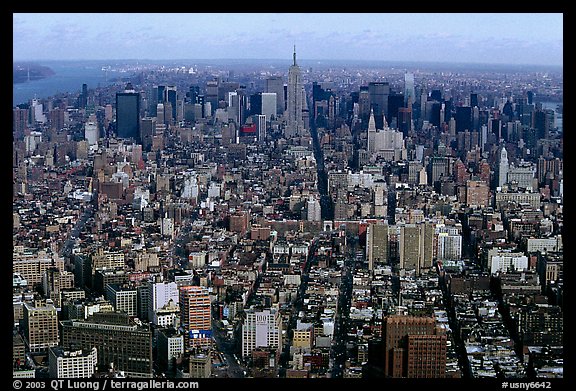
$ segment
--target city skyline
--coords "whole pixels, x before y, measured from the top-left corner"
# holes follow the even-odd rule
[[[179,59],[285,59],[295,44],[299,60],[350,60],[481,63],[531,65],[563,65],[563,13],[418,13],[414,14],[356,13],[208,13],[186,14],[152,13],[93,14],[85,13],[13,13],[13,61],[120,59],[162,60]]]

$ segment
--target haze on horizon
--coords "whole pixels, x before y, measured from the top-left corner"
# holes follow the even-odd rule
[[[563,65],[563,13],[402,13],[398,14],[368,13],[204,13],[185,14],[153,13],[94,14],[85,13],[13,13],[13,61],[146,59],[153,60],[197,59],[291,59],[294,44],[300,60],[347,60],[472,63],[526,65]]]

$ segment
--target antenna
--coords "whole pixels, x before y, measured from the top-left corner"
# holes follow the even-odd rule
[[[293,65],[296,66],[296,46],[294,45],[293,61]]]

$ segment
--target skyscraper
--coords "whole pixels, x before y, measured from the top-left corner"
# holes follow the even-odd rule
[[[252,307],[246,310],[246,318],[242,328],[242,357],[250,357],[254,349],[259,347],[272,348],[281,348],[282,344],[282,318],[277,308],[265,309]]]
[[[38,300],[31,303],[24,303],[24,338],[29,351],[34,352],[46,352],[51,347],[57,346],[59,341],[58,336],[58,322],[57,311],[54,305],[42,300]]]
[[[131,84],[128,83],[124,92],[116,94],[116,115],[117,135],[121,138],[132,138],[135,140],[139,141],[140,131],[139,132],[140,122],[140,94],[134,91]]]
[[[304,133],[303,110],[303,99],[304,97],[302,91],[303,89],[301,72],[300,68],[296,63],[296,52],[294,46],[293,65],[289,67],[288,80],[287,122],[285,132],[285,136],[288,137],[298,136]]]
[[[276,93],[276,114],[281,116],[284,112],[285,108],[284,85],[281,77],[277,76],[273,76],[266,79],[266,91],[264,92],[271,93]]]
[[[385,317],[383,327],[384,357],[384,373],[385,377],[434,378],[440,378],[445,376],[446,366],[446,336],[440,334],[436,331],[434,319],[430,317],[400,316],[394,315]]]
[[[404,101],[405,107],[412,108],[411,103],[414,103],[415,99],[414,73],[407,73],[409,72],[405,73],[404,97]]]
[[[195,286],[183,286],[179,288],[180,294],[179,300],[180,308],[180,316],[181,326],[184,330],[185,342],[185,350],[196,346],[209,347],[211,343],[211,315],[210,300],[208,291],[205,287]]]
[[[388,82],[370,82],[368,86],[369,100],[370,107],[374,110],[374,114],[377,128],[383,128],[383,117],[388,115],[388,102],[390,91],[390,87]]]
[[[372,271],[376,262],[386,264],[388,260],[388,255],[389,251],[388,247],[389,243],[388,236],[388,223],[378,224],[373,223],[367,226],[366,241],[366,252],[368,263],[368,268]]]
[[[507,176],[509,167],[507,155],[507,151],[506,151],[505,147],[502,147],[500,154],[498,168],[498,181],[497,185],[498,187],[502,187],[506,182],[507,184]]]

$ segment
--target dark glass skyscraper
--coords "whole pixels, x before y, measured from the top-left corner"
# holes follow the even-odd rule
[[[124,92],[116,94],[116,114],[117,136],[121,138],[132,138],[140,142],[139,138],[140,132],[139,133],[140,121],[140,94],[134,91],[130,83],[129,83]]]

